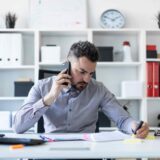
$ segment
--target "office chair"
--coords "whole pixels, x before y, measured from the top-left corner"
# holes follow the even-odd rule
[[[37,133],[44,133],[45,131],[44,126],[44,122],[43,117],[41,117],[38,122],[37,127]]]

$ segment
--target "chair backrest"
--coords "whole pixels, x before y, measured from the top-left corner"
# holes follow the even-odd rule
[[[37,129],[37,133],[44,133],[45,131],[44,126],[44,122],[43,117],[41,117],[38,122]]]

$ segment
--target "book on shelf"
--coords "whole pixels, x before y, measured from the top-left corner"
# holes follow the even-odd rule
[[[159,91],[160,83],[159,85],[160,81],[159,74],[160,70],[159,67],[160,69],[160,64],[157,62],[147,62],[147,67],[146,65],[147,69],[147,97],[159,97],[160,93],[159,95],[160,89]]]
[[[157,58],[157,49],[156,45],[152,45],[148,44],[146,47],[146,57],[149,58]]]

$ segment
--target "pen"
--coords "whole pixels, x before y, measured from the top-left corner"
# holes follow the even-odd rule
[[[40,136],[40,138],[44,141],[51,142],[55,141],[54,140],[45,136],[41,135]]]
[[[136,133],[142,126],[144,122],[142,121],[140,121],[140,122],[137,126],[135,130],[133,132],[135,135]]]

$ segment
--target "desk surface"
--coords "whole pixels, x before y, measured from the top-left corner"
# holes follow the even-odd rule
[[[144,140],[143,142],[139,142],[134,144],[127,144],[123,141],[101,142],[76,141],[58,142],[48,142],[43,145],[37,146],[27,146],[22,149],[10,150],[9,146],[7,145],[0,145],[0,158],[35,158],[42,159],[46,158],[51,159],[49,158],[61,159],[68,158],[72,159],[72,158],[76,159],[91,158],[160,158],[160,139],[157,138],[156,140]],[[34,138],[38,138],[39,136],[35,134],[23,134],[19,135],[15,134],[6,134],[7,136],[12,137]]]

